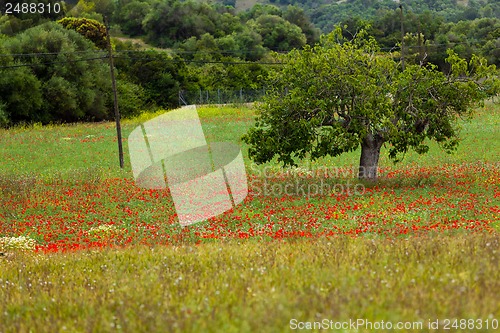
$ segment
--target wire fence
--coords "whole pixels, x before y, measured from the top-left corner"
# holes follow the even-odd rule
[[[265,93],[265,89],[250,89],[228,90],[219,89],[215,90],[183,90],[179,91],[179,106],[188,105],[219,104],[241,104],[255,102],[261,100]]]

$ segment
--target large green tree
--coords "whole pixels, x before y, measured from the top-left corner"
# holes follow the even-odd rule
[[[91,41],[98,47],[102,49],[106,49],[107,45],[106,32],[106,28],[103,24],[96,20],[84,18],[69,17],[65,17],[57,22],[66,28],[74,30],[86,38]]]
[[[65,29],[54,21],[29,29],[13,38],[4,38],[2,42],[0,68],[0,103],[5,104],[3,108],[9,119],[13,123],[24,121],[37,121],[45,123],[53,121],[102,120],[110,117],[108,105],[111,98],[110,92],[109,67],[101,60],[102,54],[98,53],[94,45],[75,31]]]
[[[115,13],[113,17],[116,22],[119,23],[123,32],[133,36],[143,35],[145,33],[142,26],[142,22],[151,9],[151,0],[120,0],[116,3],[118,4]]]
[[[149,105],[170,108],[178,106],[178,94],[181,87],[187,81],[183,74],[186,71],[184,61],[176,56],[173,57],[164,52],[150,50],[148,51],[127,53],[123,52],[121,56],[117,58],[115,64],[118,70],[118,77],[121,79],[143,87],[144,99]]]
[[[307,40],[300,27],[287,21],[279,16],[275,15],[260,15],[257,19],[248,21],[247,24],[262,36],[263,44],[266,48],[282,51],[288,51],[294,48],[300,48],[306,44]]]
[[[237,20],[231,19],[205,2],[170,0],[165,0],[152,3],[151,9],[144,19],[142,23],[143,30],[146,32],[147,40],[152,43],[161,47],[168,47],[177,42],[185,40],[193,36],[200,37],[206,33],[212,34],[216,37],[221,37],[228,34],[231,34],[236,27]],[[227,10],[221,7],[221,11]]]
[[[489,95],[498,93],[499,88],[494,66],[486,66],[485,60],[474,56],[469,63],[450,51],[448,59],[451,69],[447,75],[439,71],[433,66],[410,65],[404,69],[388,55],[379,53],[379,49],[372,38],[365,38],[362,31],[351,41],[338,42],[343,37],[339,30],[324,37],[320,45],[293,51],[281,57],[284,67],[270,75],[269,87],[264,102],[260,105],[256,125],[243,138],[250,145],[249,154],[256,162],[266,162],[276,157],[286,165],[293,165],[297,160],[308,156],[313,159],[325,156],[336,156],[361,147],[359,177],[376,181],[378,163],[381,147],[387,143],[390,158],[396,160],[411,148],[419,153],[427,153],[429,140],[437,141],[447,152],[453,151],[458,143],[457,117],[470,116],[474,107],[480,103]]]
[[[296,6],[288,6],[283,16],[283,18],[293,24],[297,25],[302,31],[305,34],[308,44],[312,45],[319,41],[320,30],[313,25],[304,10]]]

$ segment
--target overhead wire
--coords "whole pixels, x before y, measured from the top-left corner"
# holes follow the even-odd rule
[[[46,52],[36,53],[38,52],[30,53],[10,53],[4,54],[6,53],[0,53],[0,57],[33,57],[37,56],[58,55],[74,54],[95,53],[102,53],[106,54],[106,51],[92,50],[88,50],[86,51],[82,51],[62,52]]]
[[[41,65],[47,65],[69,63],[98,60],[108,58],[106,51],[96,50],[89,50],[85,51],[59,52],[23,53],[0,53],[0,58],[4,58],[8,57],[15,58],[27,58],[51,56],[68,55],[101,54],[101,56],[95,57],[61,61],[57,61],[30,63],[25,63],[1,66],[0,69],[4,69],[24,67],[35,67]],[[212,60],[178,59],[161,59],[167,63],[186,63],[209,64],[240,65],[282,65],[285,63],[279,62],[270,62],[230,61]],[[165,49],[165,53],[170,54],[181,55],[185,54],[189,55],[218,54],[250,54],[258,52],[251,50],[222,50],[218,51],[202,50],[193,51],[177,49]],[[145,50],[118,50],[114,51],[115,55],[113,55],[113,59],[127,59],[136,60],[147,59],[156,60],[157,58],[145,56],[141,57],[130,57],[120,56],[119,54],[129,53],[144,54],[148,51],[152,51],[155,49],[147,49]],[[406,46],[406,48],[414,48],[425,47],[423,48],[446,46],[468,44],[468,42],[454,42],[450,43],[430,44]],[[396,50],[401,48],[398,44],[392,47],[387,47],[379,48],[382,50]],[[480,42],[479,40],[474,42]]]
[[[0,69],[18,68],[23,67],[34,67],[42,65],[46,65],[61,64],[78,62],[87,61],[98,60],[103,59],[107,59],[107,57],[94,57],[96,58],[91,58],[79,59],[62,61],[44,62],[35,63],[23,64],[12,65],[4,66],[0,66]]]

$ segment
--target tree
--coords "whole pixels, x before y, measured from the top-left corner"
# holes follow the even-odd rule
[[[117,10],[115,12],[114,19],[119,23],[121,27],[123,32],[133,36],[143,35],[144,31],[142,27],[142,23],[144,19],[150,10],[151,4],[146,1],[131,1],[131,2],[117,6]]]
[[[282,68],[271,74],[264,103],[260,105],[256,124],[242,139],[250,145],[249,156],[258,163],[268,162],[275,157],[285,165],[295,165],[297,159],[308,157],[314,159],[325,156],[336,156],[361,147],[359,178],[376,180],[378,161],[382,145],[388,144],[390,158],[396,161],[410,149],[420,153],[428,152],[428,140],[435,140],[448,152],[453,151],[458,143],[457,117],[470,116],[473,108],[486,97],[499,92],[499,84],[494,72],[494,66],[487,66],[484,59],[474,56],[469,63],[450,52],[447,60],[452,68],[448,76],[438,71],[435,66],[408,65],[404,70],[387,54],[381,54],[373,38],[365,38],[363,30],[351,41],[338,42],[342,35],[338,28],[334,33],[324,36],[322,43],[314,47],[305,46],[303,50],[294,50],[280,59],[284,64]]]
[[[266,14],[260,16],[255,20],[248,21],[247,24],[262,36],[263,44],[267,48],[276,50],[287,51],[296,48],[300,48],[306,44],[306,37],[298,26],[287,21],[279,16]]]
[[[215,34],[225,28],[217,26],[223,16],[212,7],[206,3],[200,3],[191,1],[181,2],[177,0],[170,0],[153,3],[151,9],[143,21],[143,28],[147,35],[147,41],[162,47],[172,46],[176,42],[184,40],[193,36],[199,37],[206,33]],[[227,19],[222,19],[223,25],[227,23]],[[226,31],[225,34],[230,34],[231,32]]]
[[[304,10],[296,6],[288,6],[286,10],[283,15],[283,18],[291,23],[296,25],[301,28],[302,32],[305,34],[308,44],[313,45],[318,42],[320,33],[319,29],[315,28],[313,24],[311,23],[309,18],[304,11]]]
[[[84,18],[66,17],[58,21],[58,22],[67,29],[72,29],[79,33],[83,36],[91,41],[98,47],[102,49],[106,49],[107,45],[106,33],[106,29],[104,25],[96,20]]]
[[[116,66],[118,70],[119,78],[140,85],[144,88],[143,94],[145,99],[148,104],[168,108],[178,106],[178,95],[181,85],[184,81],[183,72],[185,69],[185,65],[181,58],[169,56],[166,52],[161,52],[150,50],[148,51],[136,52],[129,55],[125,55],[116,61]]]
[[[2,39],[2,45],[0,53],[11,54],[10,59],[0,61],[6,68],[0,70],[0,104],[3,103],[11,123],[38,121],[44,123],[56,121],[100,120],[111,118],[106,105],[111,98],[110,90],[109,69],[95,54],[96,50],[95,46],[75,31],[68,30],[53,21],[27,30],[11,38]],[[30,58],[24,55],[31,54]]]
[[[20,1],[0,0],[0,22],[4,17],[10,23],[9,32],[16,33],[23,31],[31,27],[42,24],[42,23],[63,17],[65,13],[71,5],[61,1],[59,3],[52,0],[40,0]],[[8,15],[6,12],[10,8]],[[56,2],[58,4],[54,7]],[[23,3],[25,4],[23,9]]]
[[[43,102],[41,91],[40,92],[41,83],[31,71],[27,68],[20,67],[6,70],[0,70],[0,104],[2,104],[2,126],[6,126],[12,123],[32,119],[38,121],[42,121],[46,116],[39,112]]]
[[[282,10],[278,7],[273,5],[261,4],[257,3],[259,4],[256,4],[250,9],[239,14],[243,21],[247,21],[251,19],[256,19],[261,16],[264,15],[272,15],[281,16],[282,14]]]
[[[239,49],[243,52],[240,54],[238,54],[239,57],[250,61],[257,61],[263,58],[267,52],[262,43],[262,36],[258,33],[245,25],[242,31],[235,34],[233,34]]]

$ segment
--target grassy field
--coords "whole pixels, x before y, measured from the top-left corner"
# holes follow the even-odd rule
[[[48,127],[34,126],[0,131],[0,190],[0,299],[0,332],[105,332],[109,331],[284,332],[303,327],[308,322],[338,321],[359,320],[372,321],[356,327],[358,332],[371,332],[381,322],[419,322],[424,326],[400,331],[428,332],[436,320],[441,332],[448,325],[452,332],[495,332],[500,316],[499,242],[500,154],[499,132],[500,108],[488,102],[472,121],[462,123],[463,140],[455,155],[446,155],[434,144],[427,155],[408,154],[402,164],[392,165],[384,149],[380,163],[380,182],[375,185],[358,182],[354,177],[360,151],[333,158],[303,162],[295,169],[283,170],[274,162],[257,166],[248,160],[241,136],[252,125],[254,111],[247,107],[198,108],[208,142],[231,141],[242,147],[249,177],[250,192],[243,204],[209,221],[183,228],[178,224],[169,192],[136,188],[127,155],[125,169],[119,170],[114,125],[110,123],[69,125]],[[145,115],[123,123],[124,138],[137,126],[156,115]],[[299,184],[302,190],[285,195],[282,190],[289,184]],[[331,191],[317,192],[318,184],[328,184]],[[351,325],[334,331],[357,332]]]
[[[454,236],[437,236],[395,241],[342,238],[311,240],[257,242],[239,241],[223,242],[193,246],[153,247],[134,247],[124,250],[85,251],[71,254],[33,255],[19,254],[0,262],[0,332],[171,332],[290,332],[295,319],[300,322],[366,320],[372,323],[384,321],[395,325],[399,322],[422,323],[422,328],[398,330],[402,332],[429,332],[428,323],[438,320],[442,329],[448,319],[482,319],[483,329],[451,329],[452,332],[494,332],[499,330],[486,329],[486,322],[493,326],[500,315],[498,296],[500,289],[498,267],[499,235],[474,234]],[[374,332],[364,323],[355,329],[333,330],[339,332]]]

